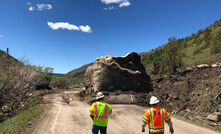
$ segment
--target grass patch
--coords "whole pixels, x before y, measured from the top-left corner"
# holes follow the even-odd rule
[[[183,120],[189,122],[191,120],[189,120],[183,116],[181,116],[177,114],[173,114],[172,117],[174,117],[180,120]]]
[[[26,105],[26,110],[11,118],[7,120],[0,124],[0,134],[17,134],[21,132],[28,124],[28,122],[32,120],[37,116],[43,111],[43,108],[38,104],[42,101],[42,97],[38,96],[31,101],[31,102]]]
[[[221,132],[221,127],[219,126],[208,126],[209,129],[219,132]]]
[[[202,52],[195,55],[193,53],[195,49],[196,51],[196,49],[193,45],[192,47],[185,49],[181,52],[186,53],[187,56],[185,57],[183,57],[183,61],[185,65],[185,66],[189,67],[187,66],[194,66],[195,62],[198,66],[199,64],[208,63],[210,61],[214,60],[212,59],[217,59],[219,58],[221,54],[219,53],[215,54],[211,54],[210,51],[210,47],[207,48],[203,50],[201,50]]]
[[[64,89],[53,89],[49,92],[52,94],[58,94],[64,92]]]

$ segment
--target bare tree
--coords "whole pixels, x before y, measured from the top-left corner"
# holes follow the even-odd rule
[[[29,94],[37,87],[35,86],[40,84],[43,79],[47,80],[48,79],[46,76],[39,72],[35,71],[33,67],[29,66],[20,65],[16,65],[10,64],[12,65],[7,65],[4,72],[0,73],[0,112],[4,113],[13,114],[17,113],[22,102],[28,99],[30,95]]]

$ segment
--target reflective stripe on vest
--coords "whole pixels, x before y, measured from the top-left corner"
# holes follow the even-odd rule
[[[108,116],[108,106],[105,102],[105,108],[104,115]]]
[[[108,112],[109,116],[112,112],[112,109]]]
[[[153,124],[153,120],[152,111],[150,107],[149,111],[150,117],[150,131],[151,133],[153,129],[151,128],[154,128]]]
[[[164,111],[162,107],[161,112],[161,114],[162,126],[164,129]]]
[[[166,121],[170,116],[172,114],[169,113],[165,118]]]
[[[96,112],[98,112],[97,103],[95,101],[95,116],[99,114]]]
[[[89,111],[91,112],[89,113],[94,114],[94,111],[92,110]]]

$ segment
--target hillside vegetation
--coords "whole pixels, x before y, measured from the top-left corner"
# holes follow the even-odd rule
[[[4,51],[0,50],[0,73],[5,71],[7,65],[11,64],[18,65],[18,64],[21,65],[22,63],[13,57],[5,53]]]
[[[40,107],[39,103],[41,103],[41,97],[47,91],[46,89],[50,89],[49,84],[52,79],[53,68],[36,66],[28,64],[28,61],[20,61],[13,57],[9,54],[4,52],[5,51],[0,50],[0,134],[16,134],[21,132],[23,128],[25,128],[30,121],[42,112],[42,108]],[[41,93],[40,89],[44,89]]]
[[[53,68],[47,67],[40,67],[32,65],[28,65],[28,64],[18,60],[3,51],[0,50],[0,122],[4,121],[9,118],[25,110],[25,105],[31,100],[35,97],[33,94],[36,90],[45,89],[49,89],[49,84],[52,78]]]
[[[174,38],[176,37],[169,38],[168,43],[164,45],[149,52],[140,53],[141,57],[141,61],[144,66],[149,74],[153,74],[155,75],[168,73],[175,72],[177,68],[181,68],[193,66],[199,64],[211,62],[221,59],[221,20],[218,20],[213,24],[206,28],[202,30],[199,30],[197,33],[185,38],[179,39]],[[73,79],[72,80],[72,84],[82,83],[84,75],[88,66],[92,65],[92,63],[90,63],[72,71],[66,74],[65,77]]]
[[[71,81],[71,85],[81,84],[84,78],[84,74],[85,74],[87,68],[93,64],[94,63],[89,63],[91,64],[87,64],[77,69],[73,70],[69,72],[65,75],[64,76],[65,78],[69,78]]]
[[[65,74],[57,73],[53,73],[52,75],[56,77],[63,77],[64,75]]]
[[[192,35],[188,37],[181,39],[177,39],[174,37],[170,38],[168,43],[156,49],[146,53],[141,53],[142,58],[141,59],[147,71],[148,72],[154,74],[163,74],[169,72],[174,72],[177,68],[184,67],[194,66],[198,64],[206,63],[217,60],[221,55],[221,20],[218,21],[206,28],[202,30],[199,30],[198,33]]]

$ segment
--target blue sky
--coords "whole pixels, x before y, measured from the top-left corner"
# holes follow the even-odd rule
[[[129,51],[139,52],[145,52],[167,43],[168,38],[174,36],[177,38],[182,38],[188,36],[208,26],[221,18],[221,0],[21,0],[17,1],[13,0],[0,0],[0,49],[5,51],[8,46],[11,55],[17,58],[26,57],[32,64],[37,65],[53,67],[57,73],[66,73],[85,64],[92,62],[98,57],[106,55],[121,56],[126,55]]]

